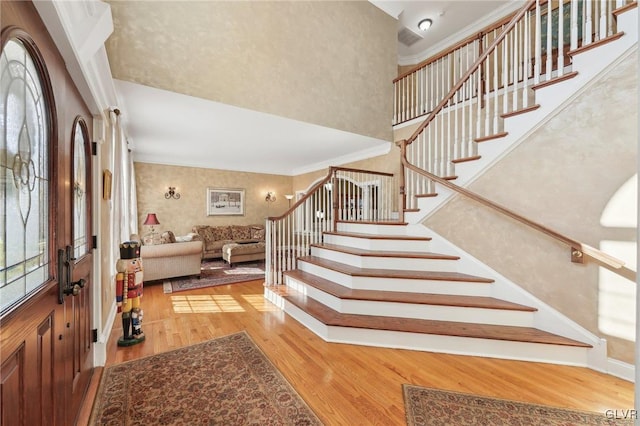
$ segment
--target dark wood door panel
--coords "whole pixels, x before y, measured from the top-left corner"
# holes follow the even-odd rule
[[[23,330],[21,334],[25,339],[15,348],[9,348],[3,347],[0,371],[1,418],[3,426],[24,425],[50,425],[55,423],[55,382],[53,373],[55,361],[55,346],[54,323],[55,311],[51,311],[38,326]],[[3,323],[3,332],[7,325]],[[10,328],[16,324],[8,324]]]

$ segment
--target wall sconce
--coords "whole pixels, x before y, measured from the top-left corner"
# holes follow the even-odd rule
[[[180,194],[175,191],[176,188],[174,187],[169,187],[168,190],[169,191],[165,193],[165,198],[168,199],[172,199],[170,198],[176,199],[180,199]]]
[[[288,195],[285,195],[285,197],[288,201],[288,206],[290,209],[291,205],[291,200],[293,199],[294,195],[290,194],[286,194]]]
[[[276,198],[275,193],[270,191],[271,192],[268,192],[265,198],[265,201],[269,203],[277,201],[276,200]]]

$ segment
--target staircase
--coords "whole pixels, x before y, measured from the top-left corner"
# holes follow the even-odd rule
[[[335,230],[325,227],[320,232],[322,237],[297,250],[294,259],[279,260],[279,267],[284,264],[280,279],[265,286],[265,297],[328,342],[343,343],[583,366],[607,372],[606,341],[573,322],[517,285],[420,224],[454,194],[445,187],[421,182],[416,175],[405,179],[409,198],[401,222],[350,221],[338,220]],[[631,7],[617,19],[618,30],[625,36],[616,37],[600,48],[596,43],[573,57],[572,70],[563,77],[535,86],[535,104],[514,114],[503,114],[494,134],[474,141],[478,150],[451,162],[439,175],[461,186],[468,185],[545,122],[570,99],[581,93],[598,74],[615,63],[637,44],[637,8]],[[273,235],[283,231],[280,225],[272,225]],[[294,223],[296,206],[290,210],[290,220]],[[278,237],[280,242],[296,240],[290,237]],[[273,253],[281,250],[272,242]]]
[[[402,223],[361,223],[339,222],[337,231],[324,232],[324,242],[311,245],[311,255],[297,258],[297,268],[284,272],[286,288],[265,287],[265,296],[326,341],[385,347],[587,366],[596,351],[602,357],[605,346],[597,337],[577,329],[563,336],[546,330],[541,313],[549,310],[533,297],[521,297],[524,303],[517,303],[494,296],[510,283],[504,282],[497,283],[494,278],[460,272],[465,267],[459,256],[431,251],[432,240],[424,227]],[[513,287],[511,294],[520,292]]]

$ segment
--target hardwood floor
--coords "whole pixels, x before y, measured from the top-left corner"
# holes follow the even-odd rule
[[[147,341],[135,346],[120,349],[115,342],[121,334],[120,315],[116,321],[108,345],[107,366],[245,330],[326,425],[406,425],[401,384],[405,383],[482,395],[603,413],[609,409],[625,410],[633,408],[633,383],[584,368],[422,352],[327,343],[264,299],[262,281],[250,282],[164,295],[161,284],[145,286],[142,304],[144,316],[142,325]],[[97,373],[78,425],[87,423],[99,377]]]

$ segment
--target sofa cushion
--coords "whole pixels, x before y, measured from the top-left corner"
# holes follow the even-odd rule
[[[209,228],[211,232],[212,238],[214,241],[227,240],[232,240],[233,238],[231,228],[230,226],[214,226]]]
[[[251,239],[260,240],[264,240],[265,238],[265,231],[264,227],[260,226],[251,226]]]
[[[248,226],[231,225],[232,236],[232,240],[244,240],[251,239],[251,228]]]

